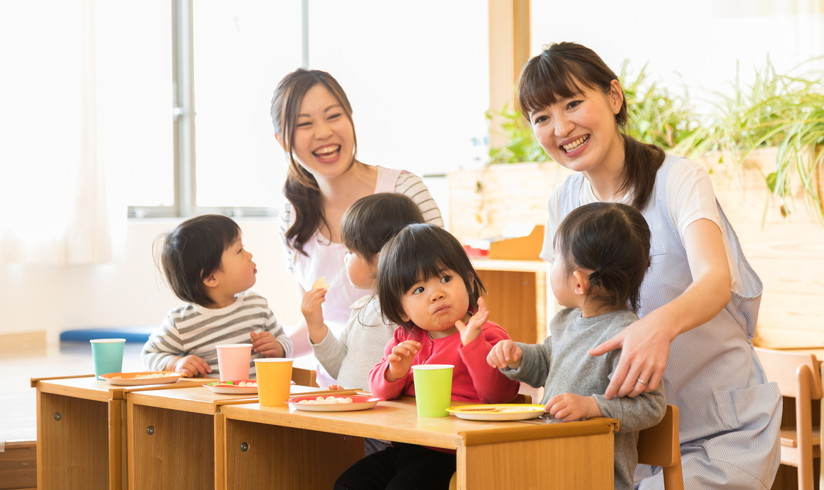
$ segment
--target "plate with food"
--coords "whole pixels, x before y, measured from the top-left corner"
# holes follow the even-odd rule
[[[247,379],[243,380],[216,381],[208,383],[203,386],[205,386],[215,393],[222,394],[258,394],[258,389],[257,382],[254,380]]]
[[[111,385],[125,386],[136,385],[162,384],[175,383],[182,375],[181,373],[172,371],[151,371],[149,372],[134,372],[126,373],[120,372],[101,375],[101,377]]]
[[[545,405],[533,404],[483,404],[481,405],[470,405],[452,406],[446,409],[449,412],[459,418],[469,420],[492,421],[513,421],[537,418],[544,414]]]
[[[371,395],[341,395],[337,396],[333,395],[309,395],[289,398],[288,401],[289,405],[295,409],[309,411],[353,411],[371,409],[379,402],[385,400]]]

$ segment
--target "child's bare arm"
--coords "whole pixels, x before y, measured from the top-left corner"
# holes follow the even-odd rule
[[[421,345],[418,341],[407,340],[393,347],[391,352],[387,358],[389,365],[384,376],[387,382],[394,382],[402,378],[408,374],[414,360],[414,357],[420,349]]]

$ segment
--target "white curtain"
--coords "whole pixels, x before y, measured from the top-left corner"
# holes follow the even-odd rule
[[[0,2],[0,161],[0,264],[16,263],[35,264],[91,264],[111,261],[125,232],[126,208],[113,197],[119,194],[110,184],[98,143],[97,77],[94,0],[49,0],[5,1]]]

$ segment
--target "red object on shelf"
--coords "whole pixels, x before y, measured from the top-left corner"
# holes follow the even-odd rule
[[[489,257],[489,250],[487,249],[476,248],[469,245],[463,245],[464,249],[469,257]]]

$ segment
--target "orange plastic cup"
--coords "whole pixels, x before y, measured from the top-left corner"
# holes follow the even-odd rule
[[[258,388],[259,402],[261,406],[275,407],[286,406],[290,393],[293,360],[284,358],[264,358],[255,360],[256,373]]]

